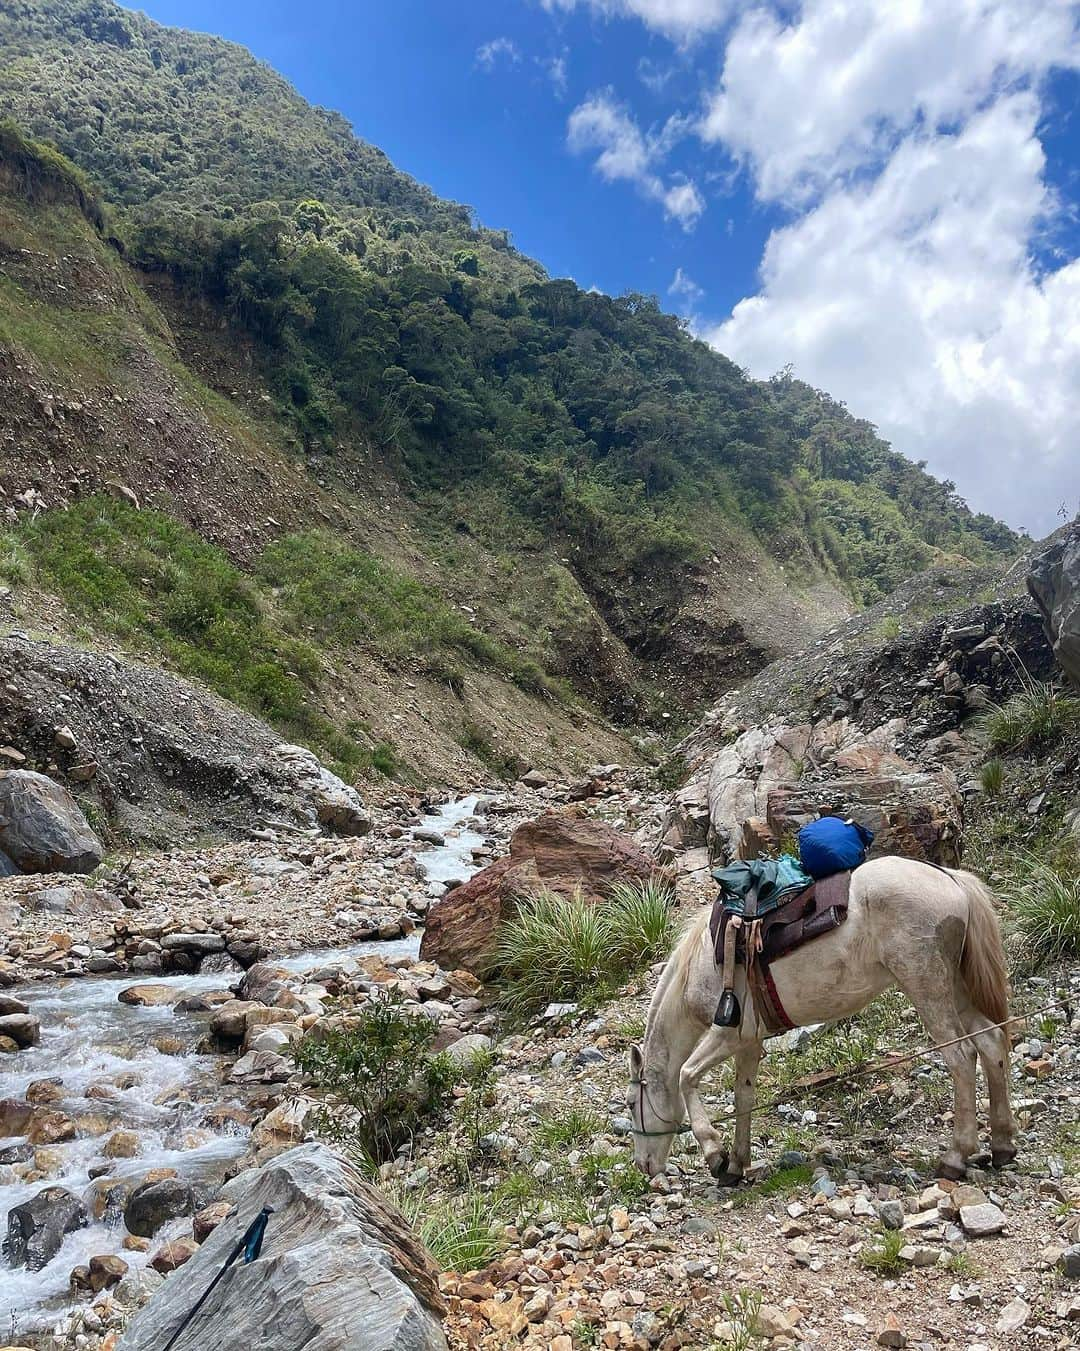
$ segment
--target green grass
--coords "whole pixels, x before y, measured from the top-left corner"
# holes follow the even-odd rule
[[[456,689],[463,676],[448,660],[453,653],[492,669],[530,693],[562,698],[566,692],[560,684],[550,679],[535,661],[513,650],[479,629],[433,590],[369,554],[358,551],[325,532],[313,531],[288,536],[268,547],[257,564],[257,576],[276,591],[281,602],[307,636],[370,649],[389,661],[417,663],[437,680],[446,681]]]
[[[813,1168],[808,1164],[800,1164],[775,1170],[759,1182],[749,1187],[732,1193],[732,1201],[738,1209],[765,1198],[787,1196],[810,1185],[813,1180]]]
[[[1022,858],[1020,871],[1011,893],[1008,917],[1009,925],[1019,937],[1025,955],[1035,964],[1080,958],[1080,868],[1056,867],[1034,856],[1027,855]]]
[[[459,1196],[435,1199],[425,1188],[410,1191],[394,1190],[391,1197],[433,1257],[440,1270],[463,1273],[484,1267],[496,1258],[506,1245],[503,1233],[507,1219],[504,1204],[488,1193],[470,1190]]]
[[[666,956],[674,942],[675,928],[670,892],[656,883],[616,887],[608,900],[593,905],[580,894],[567,898],[549,891],[522,900],[515,918],[500,929],[493,964],[501,983],[504,1003],[518,1014],[528,1014],[555,1000],[584,1000],[595,1005],[631,974]]]
[[[456,736],[457,742],[465,751],[479,759],[493,775],[510,783],[515,778],[520,769],[519,761],[514,754],[500,750],[493,742],[487,730],[472,717],[466,718]]]
[[[589,1142],[607,1129],[607,1122],[601,1114],[591,1109],[570,1107],[558,1115],[546,1118],[535,1130],[534,1137],[538,1145],[546,1151],[572,1148]]]
[[[905,1264],[898,1255],[907,1242],[907,1237],[900,1230],[888,1230],[882,1229],[873,1242],[862,1249],[858,1256],[859,1263],[866,1269],[882,1276],[893,1276],[905,1270]]]
[[[981,726],[984,737],[991,750],[999,752],[1029,750],[1047,747],[1067,735],[1080,733],[1080,698],[1060,690],[1050,683],[1028,680],[1022,690],[1012,696],[1003,704],[994,706],[982,717]]]
[[[982,789],[988,796],[995,797],[999,795],[1004,784],[1005,770],[1004,762],[1000,758],[995,756],[984,762],[980,767],[978,773],[979,782]]]

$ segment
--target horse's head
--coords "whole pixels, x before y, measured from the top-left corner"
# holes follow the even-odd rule
[[[633,1045],[629,1055],[630,1077],[626,1101],[633,1127],[635,1165],[650,1178],[664,1171],[676,1132],[681,1129],[682,1100],[672,1101],[672,1094],[663,1079],[648,1076],[642,1047]]]

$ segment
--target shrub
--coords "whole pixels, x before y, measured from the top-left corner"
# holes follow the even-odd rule
[[[522,900],[515,918],[500,929],[493,965],[502,982],[504,1003],[524,1015],[555,999],[584,999],[593,1004],[607,995],[619,981],[668,954],[674,939],[671,893],[654,883],[616,887],[607,902],[592,904],[579,893],[569,898],[547,891]]]
[[[431,1053],[437,1029],[431,1018],[406,1011],[396,995],[383,995],[369,1003],[346,1025],[305,1037],[293,1050],[298,1068],[313,1079],[325,1097],[318,1124],[327,1136],[349,1147],[369,1170],[390,1158],[424,1121],[438,1115],[446,1106],[457,1072],[450,1058]]]
[[[22,542],[10,531],[0,532],[0,579],[10,585],[24,584],[30,580],[32,570],[30,558]]]
[[[994,757],[985,761],[978,771],[978,778],[983,791],[989,796],[995,797],[999,795],[1003,787],[1005,766],[1003,762],[999,757]]]
[[[1034,962],[1080,959],[1080,870],[1070,874],[1030,855],[1023,859],[1023,874],[1012,893],[1010,909],[1010,925],[1018,935],[1025,954]]]
[[[1050,744],[1069,734],[1080,733],[1080,698],[1059,690],[1050,683],[1028,680],[1024,688],[1012,696],[1003,704],[992,707],[982,718],[982,730],[988,744],[993,751],[1012,751],[1032,749]]]

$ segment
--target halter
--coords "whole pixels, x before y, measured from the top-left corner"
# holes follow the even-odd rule
[[[638,1090],[638,1114],[642,1128],[633,1128],[631,1132],[634,1136],[647,1137],[662,1137],[670,1135],[689,1132],[692,1128],[688,1123],[677,1123],[668,1119],[658,1112],[648,1098],[647,1089],[644,1078],[631,1079],[629,1086]],[[669,1129],[649,1131],[644,1129],[645,1116],[644,1110],[647,1101],[651,1112],[658,1120],[667,1123]]]

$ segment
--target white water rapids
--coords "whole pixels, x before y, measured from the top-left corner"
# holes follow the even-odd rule
[[[244,1100],[220,1081],[222,1057],[194,1050],[205,1031],[207,1014],[177,1013],[171,1006],[147,1007],[121,1004],[116,996],[126,986],[139,982],[174,987],[178,998],[227,987],[235,978],[220,973],[200,975],[97,977],[38,982],[12,990],[41,1021],[41,1045],[0,1058],[0,1099],[22,1099],[29,1084],[45,1079],[61,1079],[61,1097],[38,1110],[64,1112],[74,1118],[96,1118],[73,1141],[35,1148],[40,1161],[50,1162],[46,1178],[28,1183],[8,1164],[0,1164],[0,1225],[5,1233],[7,1212],[46,1187],[62,1186],[85,1200],[91,1224],[67,1236],[58,1254],[39,1272],[13,1267],[0,1257],[0,1343],[49,1327],[71,1302],[68,1287],[71,1270],[98,1254],[120,1253],[132,1270],[148,1261],[148,1255],[121,1249],[124,1228],[121,1215],[104,1222],[93,1219],[95,1188],[87,1170],[106,1165],[109,1182],[140,1181],[151,1168],[172,1168],[183,1180],[213,1183],[246,1148],[246,1129],[228,1122],[210,1126],[205,1112],[232,1103],[242,1109]],[[415,859],[429,882],[466,878],[477,870],[471,853],[485,838],[465,825],[480,800],[472,795],[449,803],[424,818],[420,826],[445,835],[445,845],[421,848]],[[406,938],[307,951],[270,961],[298,974],[376,954],[388,959],[417,955],[420,934]],[[140,1145],[136,1157],[105,1161],[101,1150],[112,1131],[135,1131]],[[190,1219],[173,1221],[154,1236],[151,1252],[168,1238],[190,1233]],[[26,1143],[26,1137],[0,1138],[0,1157]],[[174,1043],[168,1054],[153,1044],[166,1036]]]

